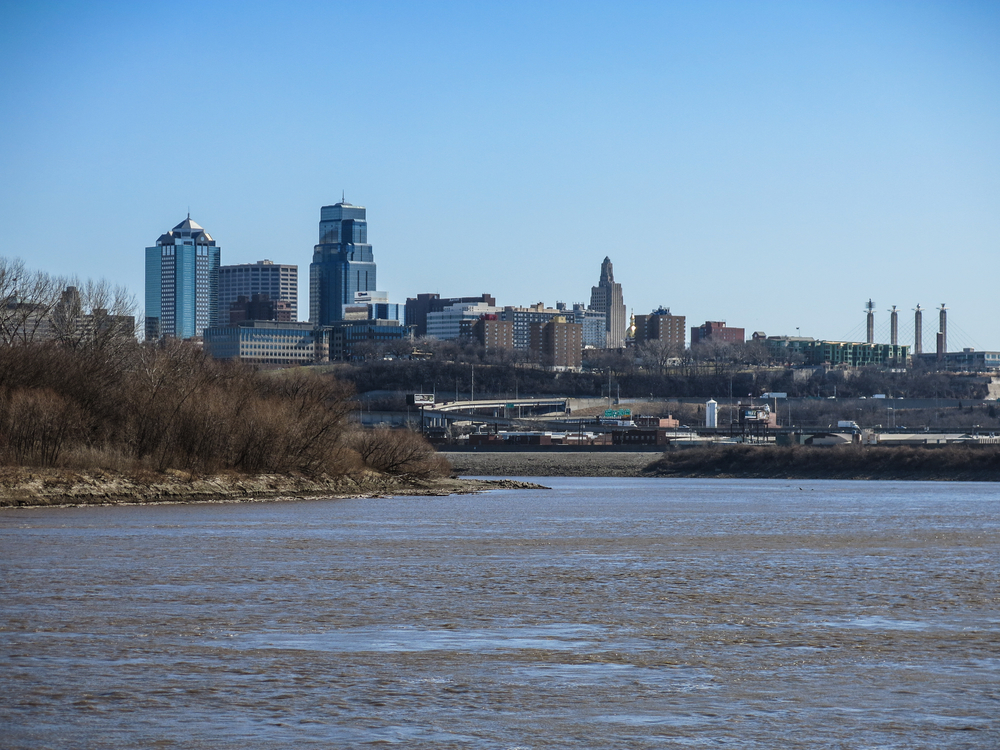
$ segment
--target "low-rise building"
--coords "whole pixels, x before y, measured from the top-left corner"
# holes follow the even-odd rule
[[[772,357],[781,361],[812,366],[824,365],[857,367],[875,365],[905,365],[909,355],[909,347],[905,345],[881,344],[856,342],[816,340],[810,337],[768,336],[764,341],[769,353]]]
[[[929,353],[914,355],[915,360],[927,368],[965,372],[986,372],[1000,370],[1000,351],[979,351],[968,347],[960,352],[947,352],[940,355],[936,353]]]
[[[317,333],[317,361],[349,361],[357,358],[359,344],[386,344],[411,338],[411,330],[395,320],[367,319],[369,320],[354,320],[336,321],[319,329]]]
[[[39,303],[9,299],[0,306],[0,343],[6,344],[23,343],[56,342],[74,347],[112,339],[135,340],[136,325],[134,316],[115,314],[104,308],[94,307],[87,312],[79,290],[76,286],[67,286],[55,304]]]
[[[371,320],[390,320],[397,321],[404,325],[408,325],[405,319],[405,306],[397,303],[390,303],[388,293],[383,291],[361,291],[355,293],[353,303],[344,307],[343,320],[350,320],[366,319]]]
[[[731,328],[723,321],[707,321],[701,326],[691,328],[691,336],[690,345],[693,347],[701,343],[713,342],[718,343],[745,343],[745,328]]]
[[[306,322],[290,322],[247,320],[226,326],[213,326],[204,330],[204,348],[215,359],[230,359],[252,364],[282,366],[311,364],[316,358],[316,334],[313,324]]]

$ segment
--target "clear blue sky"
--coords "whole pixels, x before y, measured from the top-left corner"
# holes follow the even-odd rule
[[[143,302],[143,249],[188,212],[219,241],[224,264],[268,259],[299,265],[303,311],[320,206],[346,198],[367,207],[380,287],[398,302],[421,291],[453,296],[492,292],[501,304],[587,302],[605,256],[610,255],[628,307],[639,314],[663,304],[695,324],[715,318],[751,330],[832,338],[864,338],[864,302],[877,302],[879,340],[888,340],[888,306],[905,309],[900,328],[910,344],[912,306],[949,304],[950,347],[1000,348],[1000,2],[434,2],[421,2],[215,3],[3,2],[0,32],[0,252],[43,270],[126,283]],[[933,347],[934,315],[925,316],[925,347]]]

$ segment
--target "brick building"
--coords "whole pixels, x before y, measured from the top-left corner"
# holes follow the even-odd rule
[[[701,327],[691,327],[691,346],[693,347],[700,343],[714,342],[719,343],[745,343],[745,328],[729,328],[724,321],[706,321]]]
[[[669,308],[660,308],[647,315],[635,315],[635,344],[639,346],[649,340],[657,340],[668,344],[675,345],[680,349],[684,349],[686,334],[686,317],[672,314]]]
[[[565,317],[559,316],[545,322],[535,322],[530,325],[531,337],[530,349],[539,362],[545,367],[557,370],[579,370],[582,366],[582,345],[583,327],[580,323],[568,322]]]
[[[476,321],[462,321],[462,335],[477,340],[486,350],[513,349],[513,322],[501,319],[495,314],[484,314]]]

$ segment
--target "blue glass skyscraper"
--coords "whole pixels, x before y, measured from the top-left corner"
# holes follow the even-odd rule
[[[322,207],[319,228],[319,243],[314,248],[313,261],[310,266],[310,321],[315,325],[327,325],[344,319],[343,305],[353,304],[355,292],[376,291],[376,265],[373,259],[372,248],[367,242],[366,209],[343,201],[335,205]]]
[[[188,215],[186,219],[158,239],[155,246],[145,248],[145,335],[147,340],[166,338],[187,338],[202,336],[204,329],[217,324],[220,255],[221,249],[210,235]]]

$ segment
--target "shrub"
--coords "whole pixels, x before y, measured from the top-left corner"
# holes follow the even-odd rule
[[[405,429],[393,429],[380,427],[369,430],[359,430],[353,436],[351,443],[366,466],[374,470],[391,474],[404,475],[422,478],[450,473],[450,465],[444,457],[437,454],[433,447],[418,433]]]

